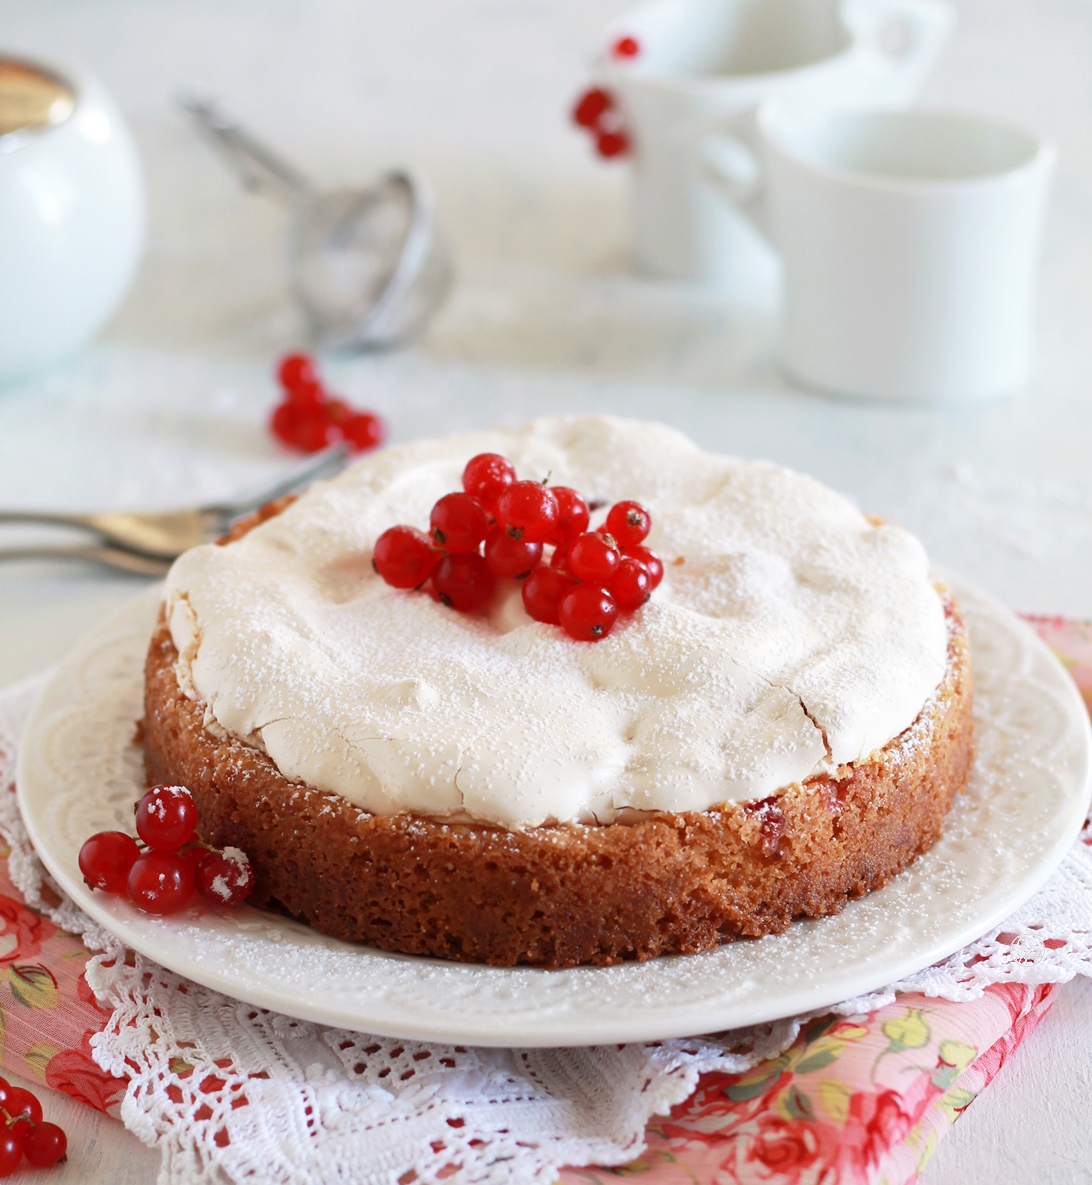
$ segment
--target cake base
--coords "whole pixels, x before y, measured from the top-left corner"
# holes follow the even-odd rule
[[[182,694],[174,671],[178,653],[162,619],[152,639],[146,662],[144,743],[148,783],[184,783],[194,792],[206,841],[246,851],[258,876],[252,904],[282,909],[326,934],[392,951],[502,966],[570,967],[708,950],[728,940],[783,932],[795,918],[835,914],[850,899],[880,887],[935,843],[955,795],[967,782],[973,758],[972,687],[969,647],[959,605],[942,589],[949,632],[946,676],[913,725],[866,760],[792,786],[768,798],[702,812],[656,813],[631,823],[543,826],[520,832],[409,815],[373,816],[342,799],[285,779],[267,756],[235,739],[218,740],[203,727],[204,707]]]

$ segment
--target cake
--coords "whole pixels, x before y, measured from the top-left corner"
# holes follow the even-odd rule
[[[372,455],[292,502],[273,504],[220,544],[193,548],[173,564],[146,663],[144,742],[148,782],[185,783],[196,798],[207,840],[244,849],[258,874],[252,903],[289,913],[325,934],[398,952],[504,966],[566,967],[703,951],[730,940],[783,932],[796,918],[821,916],[884,884],[936,841],[954,796],[966,783],[973,755],[970,654],[962,614],[953,594],[931,578],[924,549],[905,529],[867,516],[819,482],[775,465],[710,455],[667,427],[604,417],[569,417],[403,445]],[[392,590],[373,571],[370,552],[379,534],[395,523],[427,524],[431,504],[458,485],[465,461],[480,452],[502,453],[524,474],[576,487],[601,503],[636,498],[653,514],[649,543],[665,561],[665,578],[650,601],[599,643],[576,642],[524,613],[518,581],[503,581],[487,612],[458,614],[421,591]]]

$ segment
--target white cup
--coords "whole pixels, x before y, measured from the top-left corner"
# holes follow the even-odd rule
[[[0,95],[0,275],[0,382],[24,377],[76,351],[102,327],[125,294],[139,261],[144,234],[145,208],[143,183],[137,154],[122,117],[101,84],[83,73],[0,55],[5,94]]]
[[[727,119],[751,121],[761,103],[776,98],[798,100],[818,111],[860,104],[905,106],[912,100],[953,25],[952,8],[941,0],[655,0],[612,23],[592,71],[598,83],[618,99],[633,151],[633,198],[636,264],[645,272],[661,277],[698,279],[714,283],[727,293],[748,297],[777,283],[777,258],[747,222],[721,200],[706,174],[706,165],[733,153],[733,144],[717,134]],[[630,39],[631,57],[617,53],[624,39]]]
[[[773,105],[759,113],[761,176],[748,186],[721,177],[722,187],[780,249],[784,265],[784,353],[787,370],[806,384],[836,393],[904,400],[969,401],[1014,392],[1027,381],[1031,357],[1033,311],[1041,226],[1055,152],[1026,131],[991,119],[946,112],[849,111],[821,114]]]

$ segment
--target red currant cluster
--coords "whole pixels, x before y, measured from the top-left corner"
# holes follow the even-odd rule
[[[204,843],[197,834],[198,811],[190,790],[180,786],[158,785],[146,792],[136,805],[136,828],[144,847],[125,832],[107,831],[94,834],[82,845],[77,862],[88,886],[107,892],[126,895],[143,912],[159,916],[175,913],[188,903],[195,889],[210,903],[230,906],[240,904],[250,893],[255,882],[254,872],[245,854],[236,848],[216,849]]]
[[[275,436],[288,446],[309,453],[343,441],[355,452],[367,451],[381,444],[386,434],[386,424],[374,413],[357,411],[342,400],[331,398],[321,382],[313,359],[308,354],[294,353],[284,357],[278,365],[277,375],[285,396],[272,413],[270,427]]]
[[[54,1123],[43,1122],[43,1111],[39,1100],[31,1091],[15,1086],[0,1077],[0,1115],[4,1123],[0,1130],[0,1178],[6,1178],[18,1169],[24,1156],[32,1166],[46,1168],[51,1167],[66,1158],[67,1138],[62,1128]]]
[[[590,506],[575,489],[519,479],[507,458],[486,452],[469,460],[462,475],[463,491],[446,494],[431,508],[430,535],[405,524],[388,529],[376,541],[372,566],[387,584],[400,589],[415,589],[430,581],[430,592],[450,607],[467,613],[483,608],[493,596],[497,578],[521,578],[523,604],[533,620],[560,625],[572,639],[596,642],[611,632],[619,613],[631,613],[644,604],[663,577],[663,565],[655,553],[642,545],[651,527],[650,513],[634,501],[621,502],[612,507],[602,528],[589,532]],[[543,563],[546,547],[551,548],[548,565]]]
[[[596,150],[600,156],[608,159],[626,155],[630,151],[631,143],[620,116],[614,96],[608,91],[600,87],[592,87],[582,94],[573,108],[572,117],[577,125],[586,129],[594,137]]]

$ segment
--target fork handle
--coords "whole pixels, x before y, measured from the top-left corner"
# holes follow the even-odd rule
[[[0,562],[9,561],[50,560],[55,559],[72,560],[103,565],[136,575],[158,577],[165,575],[169,569],[170,563],[117,548],[76,545],[64,547],[32,546],[17,548],[0,548]]]
[[[74,514],[25,510],[2,510],[0,514],[0,524],[23,523],[32,523],[71,527],[85,530],[96,531],[95,527],[89,516]]]

